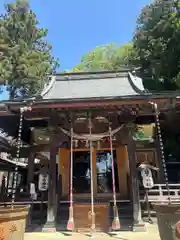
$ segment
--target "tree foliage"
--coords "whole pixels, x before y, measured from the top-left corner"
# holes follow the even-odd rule
[[[129,64],[129,59],[132,53],[133,47],[131,43],[128,43],[121,46],[112,43],[112,44],[98,46],[83,56],[82,56],[80,64],[76,65],[72,70],[72,72],[88,71],[109,70],[116,70],[122,67],[123,66],[128,66]]]
[[[34,12],[31,10],[29,5],[26,0],[16,0],[18,1],[5,5],[6,13],[0,16],[0,75],[7,83],[7,89],[10,94],[10,98],[22,97],[30,96],[38,92],[48,80],[47,75],[53,73],[58,65],[58,61],[52,57],[51,50],[51,45],[47,43],[46,38],[48,32],[47,29],[41,28],[37,28],[39,23]]]
[[[134,37],[133,42],[134,50],[136,53],[136,57],[133,62],[136,66],[140,66],[141,70],[141,73],[146,79],[145,85],[150,89],[161,90],[172,90],[176,89],[180,87],[180,46],[179,42],[180,36],[180,1],[168,0],[155,0],[153,3],[143,8],[137,21],[137,28]]]
[[[175,90],[180,88],[180,46],[179,42],[180,36],[180,0],[154,0],[153,3],[148,5],[143,8],[137,20],[137,27],[132,42],[121,46],[114,44],[103,45],[97,47],[83,56],[80,63],[71,70],[75,72],[80,71],[114,70],[116,70],[124,66],[139,68],[140,70],[140,75],[144,81],[145,87],[150,90]]]

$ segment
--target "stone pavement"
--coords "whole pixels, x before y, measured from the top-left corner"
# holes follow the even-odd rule
[[[95,233],[92,239],[101,240],[101,239],[108,240],[113,240],[117,239],[122,240],[160,240],[160,238],[158,232],[157,225],[154,224],[154,225],[147,224],[147,232],[145,233],[125,232],[121,232],[117,235],[111,236],[107,234],[103,233]],[[60,240],[83,240],[90,239],[90,237],[86,235],[88,234],[78,233],[73,233],[72,235],[63,233],[55,232],[57,233],[25,233],[25,237],[24,240]]]

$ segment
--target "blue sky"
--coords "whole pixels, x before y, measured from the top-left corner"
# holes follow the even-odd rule
[[[111,43],[112,42],[122,44],[131,40],[136,24],[136,19],[142,7],[151,2],[153,0],[74,0],[30,0],[31,7],[36,14],[41,26],[48,28],[49,32],[48,37],[48,41],[53,45],[53,56],[60,58],[61,69],[70,69],[80,61],[81,56],[98,45]],[[4,8],[4,4],[11,1],[5,0],[0,0],[0,13],[2,13]],[[7,98],[7,93],[0,94],[0,100]]]

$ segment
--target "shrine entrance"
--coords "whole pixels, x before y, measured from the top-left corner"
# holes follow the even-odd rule
[[[96,198],[100,198],[110,200],[112,200],[113,191],[112,176],[112,164],[110,150],[109,148],[102,148],[98,149],[93,149],[93,174],[94,196]],[[73,194],[75,198],[81,200],[85,199],[90,198],[91,188],[90,154],[89,148],[84,148],[80,149],[73,149]],[[113,149],[114,164],[115,176],[115,186],[118,199],[125,200],[129,200],[128,191],[129,193],[128,179],[129,171],[128,162],[128,158],[126,150],[126,146],[121,146]],[[63,168],[59,170],[63,173],[62,182],[62,187],[63,191],[62,194],[64,197],[68,197],[69,191],[69,176],[68,178],[70,167],[70,150],[66,149],[61,149],[59,159],[59,166]],[[65,150],[67,152],[65,155]]]
[[[73,153],[73,160],[74,158],[73,165],[73,193],[76,194],[90,194],[91,189],[90,182],[90,170],[89,172],[90,166],[90,152],[88,151],[76,151],[74,152]]]

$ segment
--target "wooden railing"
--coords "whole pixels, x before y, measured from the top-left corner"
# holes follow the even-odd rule
[[[148,190],[148,194],[149,202],[168,202],[168,192],[166,184],[155,184],[153,188]],[[179,202],[180,204],[180,184],[169,184],[170,195],[170,199],[173,204],[173,202],[175,203]],[[141,202],[144,202],[146,198],[145,197],[145,193],[141,194]]]

